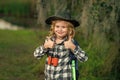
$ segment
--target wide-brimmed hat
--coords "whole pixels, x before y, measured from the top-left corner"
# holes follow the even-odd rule
[[[70,15],[66,13],[64,13],[55,15],[49,17],[45,20],[46,24],[51,25],[52,23],[52,21],[59,20],[67,21],[68,22],[72,23],[74,27],[78,27],[80,24],[77,20],[73,19],[71,19],[71,15]]]

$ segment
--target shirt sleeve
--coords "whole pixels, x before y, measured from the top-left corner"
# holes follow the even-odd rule
[[[48,50],[43,47],[43,45],[38,47],[37,47],[34,52],[34,57],[38,59],[39,59],[44,55],[46,54]]]
[[[88,60],[88,58],[86,54],[80,47],[80,46],[77,45],[73,52],[75,56],[79,61],[84,62]]]

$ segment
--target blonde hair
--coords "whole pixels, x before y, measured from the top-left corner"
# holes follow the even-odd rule
[[[69,22],[65,21],[67,25],[68,29],[68,37],[69,35],[73,38],[75,35],[75,30],[73,24],[72,24]],[[49,33],[49,37],[54,36],[56,36],[54,32],[55,24],[60,21],[63,21],[61,20],[55,20],[57,21],[52,21],[51,27]]]

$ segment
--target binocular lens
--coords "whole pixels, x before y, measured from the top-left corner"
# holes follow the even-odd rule
[[[58,65],[58,61],[59,59],[58,58],[49,56],[48,59],[48,65],[52,65],[56,67]]]

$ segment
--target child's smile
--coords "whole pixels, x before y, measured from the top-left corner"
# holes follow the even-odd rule
[[[58,39],[59,38],[63,38],[67,35],[68,31],[68,29],[67,25],[65,21],[60,21],[56,23],[55,26],[55,27],[54,31]]]

